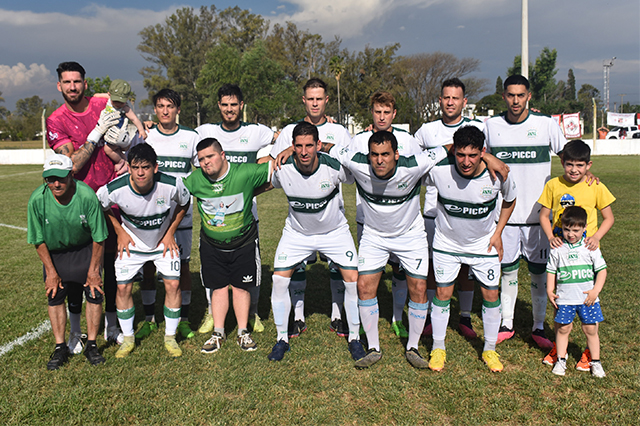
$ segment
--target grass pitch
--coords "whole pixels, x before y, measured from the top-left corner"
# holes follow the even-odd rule
[[[267,424],[399,424],[637,424],[640,417],[640,322],[638,313],[640,248],[640,165],[637,157],[595,157],[593,170],[618,198],[612,207],[617,222],[601,243],[609,269],[607,282],[601,296],[605,320],[600,329],[602,360],[607,376],[603,381],[572,369],[586,342],[578,326],[571,335],[567,376],[557,378],[540,361],[545,354],[536,348],[529,336],[532,324],[528,274],[524,263],[521,269],[519,297],[516,311],[515,338],[497,346],[506,370],[499,374],[489,372],[481,360],[482,339],[469,342],[456,333],[459,309],[454,296],[447,340],[447,365],[441,373],[414,370],[404,359],[404,344],[391,333],[390,272],[385,273],[378,294],[381,309],[380,332],[384,359],[368,370],[354,370],[345,341],[329,331],[330,297],[326,264],[319,262],[309,267],[306,303],[308,331],[291,341],[291,350],[280,363],[269,362],[266,357],[275,341],[275,330],[270,311],[272,261],[288,208],[281,190],[259,196],[263,286],[259,309],[266,327],[264,334],[253,334],[259,346],[258,351],[244,354],[234,342],[235,327],[232,315],[227,319],[229,338],[218,354],[202,355],[199,348],[209,336],[200,335],[180,343],[184,353],[180,359],[171,359],[162,346],[162,328],[140,343],[127,359],[115,360],[116,347],[107,347],[101,336],[97,342],[107,361],[105,365],[91,368],[81,354],[57,372],[46,371],[46,363],[55,343],[50,332],[0,355],[0,422],[4,424],[86,424],[105,425],[128,424]],[[41,263],[24,230],[0,226],[0,344],[3,348],[47,320]],[[3,188],[0,210],[0,223],[26,229],[26,209],[29,195],[41,182],[41,166],[0,166],[0,184]],[[199,257],[194,248],[190,270],[195,284],[190,319],[195,329],[205,313],[204,292],[199,283]],[[344,186],[344,196],[350,224],[355,224],[354,187]],[[482,335],[480,294],[476,292],[472,317],[474,328]],[[135,288],[136,324],[144,319],[139,291]],[[546,332],[552,333],[552,310],[547,310]],[[421,342],[420,352],[427,356],[432,342]],[[553,176],[560,174],[560,167],[554,159]],[[162,319],[162,307],[158,304],[155,316]],[[193,230],[197,247],[198,223]]]

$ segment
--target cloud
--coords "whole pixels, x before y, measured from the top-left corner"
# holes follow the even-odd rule
[[[20,93],[26,90],[38,90],[54,84],[55,80],[50,70],[43,64],[32,63],[28,68],[23,63],[19,63],[13,66],[5,65],[0,65],[0,89],[4,95],[10,96],[16,93]]]

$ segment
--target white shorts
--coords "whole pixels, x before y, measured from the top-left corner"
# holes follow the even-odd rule
[[[401,266],[399,258],[393,253],[390,253],[388,263],[393,265],[397,265]],[[362,238],[363,227],[363,224],[357,223],[357,239],[359,246]]]
[[[469,269],[474,275],[476,280],[485,288],[489,290],[499,290],[500,264],[498,256],[477,257],[475,256],[464,256],[433,251],[433,268],[437,286],[442,287],[447,287],[453,285],[455,280],[458,276],[462,264],[469,264]]]
[[[180,276],[180,259],[176,258],[172,259],[169,250],[163,258],[163,247],[162,243],[155,252],[145,253],[130,250],[130,258],[125,251],[122,258],[116,254],[115,268],[117,284],[127,284],[133,281],[136,274],[141,271],[144,264],[149,261],[153,262],[159,274],[166,280],[179,280]]]
[[[503,266],[518,264],[517,263],[522,255],[530,264],[546,265],[550,249],[549,242],[540,225],[532,225],[530,226],[506,226],[503,231],[502,237],[504,252],[502,263]]]
[[[425,236],[424,231],[420,229],[416,232],[412,230],[405,234],[395,237],[381,237],[371,232],[363,232],[359,247],[358,266],[359,273],[364,274],[371,274],[382,272],[389,259],[390,254],[395,254],[399,260],[400,265],[404,268],[406,274],[412,277],[420,279],[426,279],[428,271],[429,261],[429,253]]]
[[[357,253],[348,225],[346,224],[326,234],[306,235],[291,229],[285,226],[283,230],[282,236],[278,245],[274,261],[274,271],[283,271],[292,269],[311,255],[315,256],[315,252],[318,251],[331,260],[338,268],[356,270],[357,268]]]

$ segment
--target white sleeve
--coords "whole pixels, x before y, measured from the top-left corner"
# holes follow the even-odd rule
[[[552,117],[549,121],[549,129],[550,147],[553,152],[557,154],[564,149],[564,145],[568,142],[567,141],[559,125]]]
[[[261,149],[271,144],[273,140],[273,137],[274,133],[269,127],[260,124],[259,126],[260,132],[260,145]]]
[[[116,203],[111,202],[107,185],[103,185],[105,186],[100,187],[96,193],[96,195],[98,199],[99,200],[103,210],[109,210],[110,207]]]
[[[190,200],[190,194],[188,190],[184,185],[182,178],[176,178],[176,192],[174,196],[175,201],[181,206],[186,205]]]
[[[505,201],[510,202],[515,200],[517,196],[517,190],[516,183],[511,174],[510,173],[505,181],[502,184],[501,190],[502,196]]]
[[[276,158],[278,154],[279,154],[290,146],[292,145],[292,131],[293,130],[289,131],[289,125],[284,128],[279,135],[275,142],[270,154],[272,158]]]

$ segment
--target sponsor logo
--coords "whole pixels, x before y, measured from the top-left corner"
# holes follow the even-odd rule
[[[47,224],[48,226],[49,222],[48,219],[45,218],[45,224]]]
[[[370,315],[375,315],[379,313],[379,308],[377,308],[375,309],[370,311],[369,314]]]
[[[253,276],[251,275],[245,275],[247,276],[243,276],[243,283],[248,283],[253,282]]]
[[[444,204],[444,208],[448,211],[452,213],[460,213],[462,212],[462,208],[458,206],[449,204]]]
[[[508,282],[508,285],[511,286],[517,286],[518,284],[518,280],[512,280]]]
[[[278,261],[280,262],[284,262],[286,261],[288,256],[284,253],[282,253],[278,255]]]
[[[187,164],[185,161],[158,161],[158,164],[159,168],[174,169],[179,169],[181,170],[186,168]]]
[[[122,274],[127,274],[129,270],[128,271],[128,267],[124,267],[120,268],[121,275]]]
[[[435,160],[436,156],[436,153],[432,150],[430,150],[429,153],[429,157],[431,160]]]
[[[80,220],[82,224],[87,224],[86,215],[80,215]]]
[[[212,186],[212,191],[215,192],[222,192],[224,189],[224,185],[221,183],[214,183]]]
[[[501,160],[508,159],[533,159],[537,158],[537,151],[519,151],[507,152],[503,151],[496,153],[496,157]]]
[[[179,144],[179,148],[182,150],[184,150],[188,149],[188,144],[184,142],[182,142]]]
[[[157,218],[145,220],[130,219],[133,224],[138,228],[143,228],[154,227],[160,225],[164,222],[165,218],[163,217],[159,217],[161,218]]]
[[[577,252],[569,252],[567,258],[570,262],[571,261],[579,260],[579,256]]]
[[[246,156],[235,156],[231,155],[226,157],[229,162],[234,163],[247,163],[248,161],[248,157]]]
[[[158,206],[162,206],[166,204],[166,198],[165,200],[164,196],[158,196],[160,197],[156,198],[156,205]]]
[[[358,264],[360,265],[364,265],[365,263],[365,258],[363,257],[359,257],[358,260]]]
[[[347,147],[344,147],[339,150],[339,154],[341,155],[346,153],[350,151],[349,150]]]
[[[249,142],[249,141],[248,137],[241,137],[240,139],[240,143],[243,144],[248,144]]]
[[[320,190],[325,191],[331,189],[331,184],[328,180],[324,180],[320,182]]]
[[[484,186],[481,190],[481,197],[484,199],[491,199],[493,196],[493,187],[491,186]]]
[[[558,279],[561,280],[566,280],[571,277],[571,273],[567,271],[560,271],[558,274]]]
[[[330,133],[326,135],[326,141],[334,141],[335,139],[335,135]]]
[[[441,277],[444,275],[444,269],[441,267],[436,267],[434,271],[436,275],[436,276]]]
[[[409,313],[410,318],[411,317],[412,317],[416,318],[420,320],[426,319],[426,315],[421,315],[415,314],[413,310]]]
[[[291,207],[295,209],[318,210],[322,209],[327,205],[328,201],[329,200],[324,200],[320,202],[307,202],[305,203],[297,201],[290,201],[290,203]]]
[[[527,132],[527,138],[536,138],[537,136],[537,129],[533,128],[534,129],[529,129]]]
[[[54,140],[58,138],[58,134],[54,132],[50,131],[47,133],[49,134],[49,138],[50,140]]]
[[[571,276],[573,280],[579,279],[582,280],[592,280],[594,276],[593,270],[591,269],[576,269],[572,271],[571,272]]]

